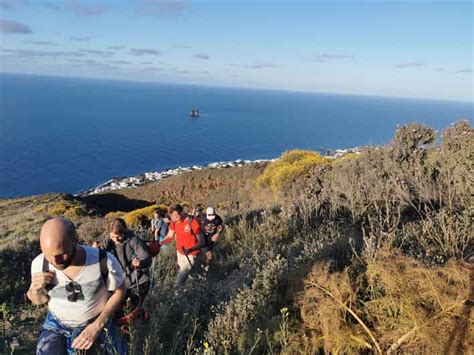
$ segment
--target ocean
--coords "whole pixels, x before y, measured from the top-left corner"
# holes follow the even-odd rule
[[[97,185],[113,177],[137,175],[146,171],[159,171],[180,166],[200,165],[223,160],[275,158],[288,149],[334,149],[389,142],[398,125],[416,121],[440,130],[462,117],[473,120],[474,103],[430,100],[243,89],[56,77],[0,74],[0,198],[55,192],[75,193]],[[190,118],[189,112],[194,107],[199,108],[200,118]]]

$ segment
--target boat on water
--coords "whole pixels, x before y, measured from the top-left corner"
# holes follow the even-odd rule
[[[190,113],[190,116],[193,117],[199,117],[199,109],[195,108],[193,108]]]

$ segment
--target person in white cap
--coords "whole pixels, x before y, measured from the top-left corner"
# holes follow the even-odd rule
[[[206,215],[202,222],[201,226],[202,232],[204,237],[205,245],[202,250],[204,257],[204,261],[206,272],[209,268],[209,266],[213,258],[213,249],[214,245],[218,240],[224,228],[223,220],[220,216],[216,214],[214,207],[208,207],[206,210]]]

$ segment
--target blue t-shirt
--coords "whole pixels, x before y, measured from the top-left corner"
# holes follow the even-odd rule
[[[162,241],[166,236],[168,232],[169,227],[167,223],[166,223],[161,219],[153,219],[152,222],[154,227],[158,232],[159,237],[159,241]]]

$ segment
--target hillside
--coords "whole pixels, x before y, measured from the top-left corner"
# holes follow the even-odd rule
[[[277,162],[225,169],[194,171],[135,188],[82,197],[52,194],[0,201],[0,260],[2,288],[0,295],[3,315],[1,339],[8,351],[13,337],[20,342],[14,353],[31,353],[45,309],[29,306],[23,295],[29,283],[29,262],[39,252],[37,239],[40,225],[50,216],[65,216],[76,223],[81,241],[87,244],[103,235],[110,215],[125,216],[140,236],[147,238],[150,234],[140,225],[150,217],[151,205],[175,203],[215,205],[228,226],[223,240],[217,245],[216,260],[205,279],[193,279],[177,294],[173,288],[176,266],[174,250],[168,249],[156,258],[155,286],[146,302],[152,318],[149,323],[138,322],[131,327],[129,345],[132,354],[180,353],[239,354],[353,353],[466,354],[474,347],[472,308],[474,300],[474,246],[472,229],[474,132],[468,121],[459,121],[442,132],[439,138],[431,128],[417,124],[400,127],[389,144],[377,147],[368,147],[360,153],[329,160],[307,151],[287,151]]]
[[[84,202],[97,208],[104,213],[118,210],[129,211],[152,203],[167,204],[178,201],[185,204],[192,205],[199,203],[203,203],[214,206],[222,210],[247,210],[267,207],[274,202],[271,192],[256,186],[255,181],[263,172],[268,163],[256,163],[248,165],[223,169],[208,169],[184,173],[131,189],[126,189],[92,195],[82,198]]]

